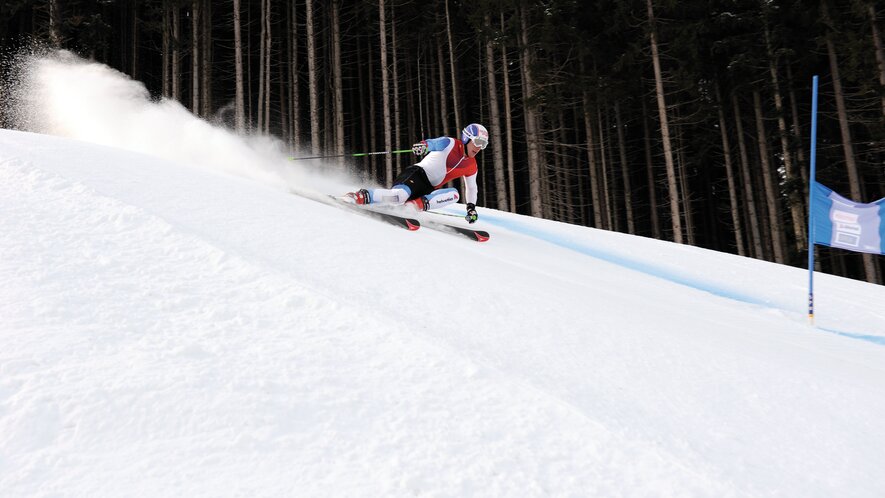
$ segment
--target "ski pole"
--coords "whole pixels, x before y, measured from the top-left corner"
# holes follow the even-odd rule
[[[289,157],[290,160],[302,160],[319,159],[343,157],[361,157],[375,155],[395,154],[412,153],[412,149],[402,149],[404,150],[382,151],[362,153],[346,154],[328,155],[324,155],[304,157]]]
[[[427,211],[431,214],[437,215],[444,216],[459,218],[463,219],[465,217],[462,215],[445,212],[439,211]]]

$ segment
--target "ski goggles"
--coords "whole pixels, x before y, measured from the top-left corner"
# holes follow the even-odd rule
[[[475,136],[471,138],[471,140],[474,145],[482,150],[486,148],[487,147],[489,142],[488,138],[484,137]]]

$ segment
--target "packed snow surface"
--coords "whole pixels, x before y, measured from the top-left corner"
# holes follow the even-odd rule
[[[529,218],[480,207],[478,226],[492,233],[485,244],[424,228],[413,233],[341,210],[321,199],[357,187],[357,181],[305,169],[264,142],[242,138],[193,117],[175,103],[151,101],[139,84],[100,65],[64,57],[33,62],[26,112],[43,120],[28,128],[40,132],[0,131],[0,496],[726,496],[882,497],[885,489],[885,287],[819,274],[815,275],[816,327],[807,324],[807,271],[672,243]]]

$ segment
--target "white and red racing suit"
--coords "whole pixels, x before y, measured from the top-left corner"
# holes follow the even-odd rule
[[[475,204],[478,196],[477,175],[477,164],[475,158],[467,157],[464,144],[459,140],[448,137],[423,140],[429,151],[425,157],[416,164],[407,168],[394,180],[392,189],[370,189],[370,203],[402,204],[408,201],[422,198],[429,203],[432,209],[460,200],[456,189],[439,189],[445,184],[462,176],[465,180],[465,194],[467,204]]]
[[[460,141],[449,137],[441,137],[439,138],[425,140],[429,152],[417,165],[424,169],[431,184],[434,188],[438,188],[452,180],[462,177],[465,179],[465,192],[466,202],[476,204],[478,189],[476,180],[477,174],[477,166],[476,159],[467,157],[464,149],[465,145]]]

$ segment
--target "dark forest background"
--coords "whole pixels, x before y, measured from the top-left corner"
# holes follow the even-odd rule
[[[286,142],[295,156],[336,155],[403,149],[422,138],[457,135],[468,122],[484,123],[493,135],[490,147],[480,155],[480,205],[582,225],[653,237],[798,266],[806,265],[811,76],[821,75],[817,180],[856,202],[872,202],[885,196],[885,58],[882,39],[885,4],[866,0],[683,0],[414,1],[276,0],[3,0],[0,10],[0,43],[6,54],[37,41],[109,65],[144,83],[154,96],[176,99],[205,119],[245,132],[273,134]],[[883,258],[818,247],[819,270],[882,284]],[[413,159],[407,153],[345,159],[349,167],[384,184]]]

